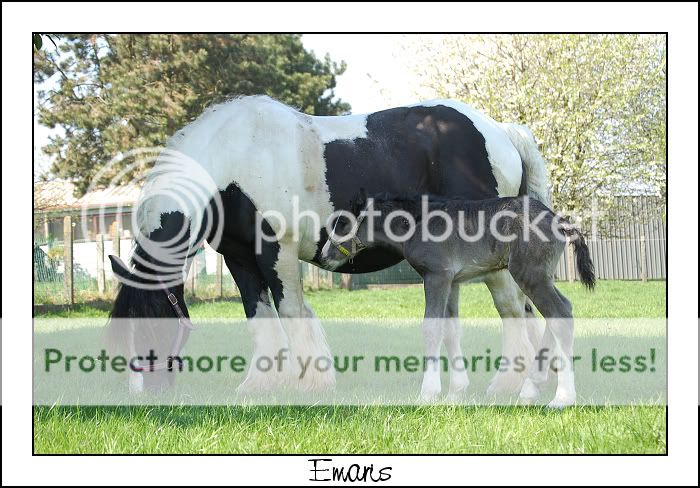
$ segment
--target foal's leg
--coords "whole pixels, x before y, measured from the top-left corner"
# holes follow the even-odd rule
[[[321,390],[335,387],[335,372],[332,356],[322,326],[311,308],[304,300],[298,258],[298,245],[290,240],[277,243],[270,243],[274,254],[262,252],[261,267],[268,283],[284,329],[289,339],[291,354],[295,367],[299,370],[297,386],[303,390]]]
[[[432,273],[424,275],[424,288],[426,305],[423,326],[423,332],[425,363],[425,370],[421,390],[421,399],[430,400],[436,397],[441,391],[440,368],[440,349],[443,337],[443,330],[442,323],[445,316],[447,303],[451,288],[451,279],[437,273]]]
[[[238,392],[253,392],[269,390],[289,381],[288,376],[274,368],[269,371],[263,372],[256,366],[259,359],[265,357],[272,359],[282,352],[289,349],[289,345],[287,336],[281,325],[276,312],[270,302],[269,291],[260,271],[254,261],[244,264],[226,256],[225,261],[239,289],[248,322],[248,328],[253,338],[254,350],[247,376],[238,388]]]
[[[533,401],[539,394],[539,388],[546,381],[550,367],[557,370],[557,387],[554,399],[550,402],[549,407],[560,408],[574,404],[576,399],[573,363],[573,320],[571,303],[556,289],[550,276],[545,279],[530,279],[527,283],[523,283],[525,291],[546,319],[546,330],[534,361],[521,391],[521,398],[526,401]]]
[[[460,342],[462,331],[459,321],[459,297],[460,287],[459,283],[453,283],[451,289],[448,299],[446,310],[446,319],[443,326],[444,341],[448,355],[450,370],[449,395],[456,395],[465,391],[469,384],[469,380],[464,362],[463,354]]]
[[[573,341],[574,343],[574,324],[572,310],[572,306],[569,300],[552,284],[552,286],[559,299],[558,306],[558,314],[553,327],[553,332],[558,344],[560,355],[566,361],[557,373],[557,387],[554,399],[550,402],[548,406],[554,408],[560,408],[574,404],[576,400]]]
[[[508,360],[509,367],[496,372],[487,389],[487,394],[512,393],[520,391],[521,387],[526,376],[526,372],[515,366],[521,364],[529,365],[534,358],[534,351],[533,338],[538,341],[542,333],[538,331],[540,327],[537,320],[531,312],[526,318],[526,297],[507,269],[490,273],[483,278],[490,292],[497,310],[502,320],[502,344],[501,355]]]

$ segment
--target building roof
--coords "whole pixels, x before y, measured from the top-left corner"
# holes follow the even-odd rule
[[[78,198],[74,194],[75,185],[71,182],[63,180],[54,180],[34,183],[34,205],[35,211],[54,211],[79,209],[84,207],[93,208],[116,206],[132,206],[137,200],[141,190],[140,186],[132,183],[124,185],[95,189]]]

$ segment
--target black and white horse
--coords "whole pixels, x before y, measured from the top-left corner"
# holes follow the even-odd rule
[[[163,285],[187,314],[182,287],[194,249],[205,239],[222,255],[240,290],[246,317],[271,319],[249,322],[254,341],[254,357],[274,357],[280,349],[288,348],[294,357],[331,357],[324,333],[302,293],[298,259],[320,265],[320,252],[328,236],[326,228],[317,229],[312,218],[298,219],[299,214],[319,217],[322,226],[335,211],[347,209],[358,188],[363,187],[369,192],[422,193],[460,196],[474,200],[527,194],[547,202],[547,182],[544,162],[527,127],[511,124],[502,124],[458,101],[439,100],[362,115],[319,117],[306,115],[265,96],[242,97],[212,107],[173,136],[152,170],[138,205],[138,234],[130,269],[113,260],[113,270],[122,282],[111,317],[176,317]],[[538,332],[526,328],[527,300],[506,270],[484,276],[501,318],[524,319],[515,326],[504,323],[502,355],[531,357]],[[167,344],[179,332],[174,330],[149,330],[150,322],[139,321],[136,327],[121,327],[114,320],[111,333],[137,354],[148,351],[148,338],[156,336]],[[372,249],[334,271],[349,273],[361,273],[381,270],[399,262],[403,257],[387,249]],[[247,390],[265,390],[279,383],[294,381],[289,371],[263,375],[252,367],[240,388]],[[298,386],[306,390],[333,386],[334,370],[308,372]],[[490,392],[519,390],[524,376],[499,372],[491,383]],[[160,372],[144,375],[133,373],[130,385],[135,389],[164,382],[169,376]],[[260,229],[276,238],[259,239]]]

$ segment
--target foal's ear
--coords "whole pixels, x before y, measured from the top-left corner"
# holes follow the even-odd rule
[[[359,195],[359,199],[361,204],[363,208],[366,206],[367,202],[367,195],[366,191],[362,186],[360,189]]]
[[[117,278],[122,283],[132,278],[131,272],[123,261],[117,256],[113,255],[108,255],[110,260],[113,272]]]
[[[352,213],[355,215],[359,215],[362,210],[366,207],[367,203],[367,194],[364,188],[360,188],[359,193],[355,196],[352,208]]]

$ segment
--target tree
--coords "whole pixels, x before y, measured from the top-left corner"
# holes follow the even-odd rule
[[[41,49],[44,43],[44,38],[48,39],[53,43],[54,47],[58,48],[57,47],[54,37],[59,37],[50,35],[35,33],[32,39],[34,48],[37,52]]]
[[[81,35],[61,35],[57,49],[34,50],[34,81],[39,84],[54,76],[59,77],[55,88],[39,93],[38,121],[44,126],[64,129],[62,134],[53,136],[43,151],[53,159],[51,171],[54,176],[74,180],[78,193],[84,192],[100,168],[117,154],[140,147],[162,146],[170,135],[202,113],[207,106],[237,95],[266,94],[308,113],[319,115],[337,114],[349,111],[349,105],[334,98],[335,78],[345,70],[344,63],[337,64],[328,57],[321,60],[305,50],[298,35],[135,35]],[[105,175],[105,181],[114,175]]]
[[[407,47],[423,88],[432,96],[460,99],[500,121],[512,121],[528,125],[534,134],[548,163],[554,203],[557,208],[577,212],[590,208],[591,199],[596,196],[600,210],[611,204],[613,195],[634,194],[666,195],[666,105],[665,38],[661,36],[637,35],[470,35],[420,38],[413,38]]]

